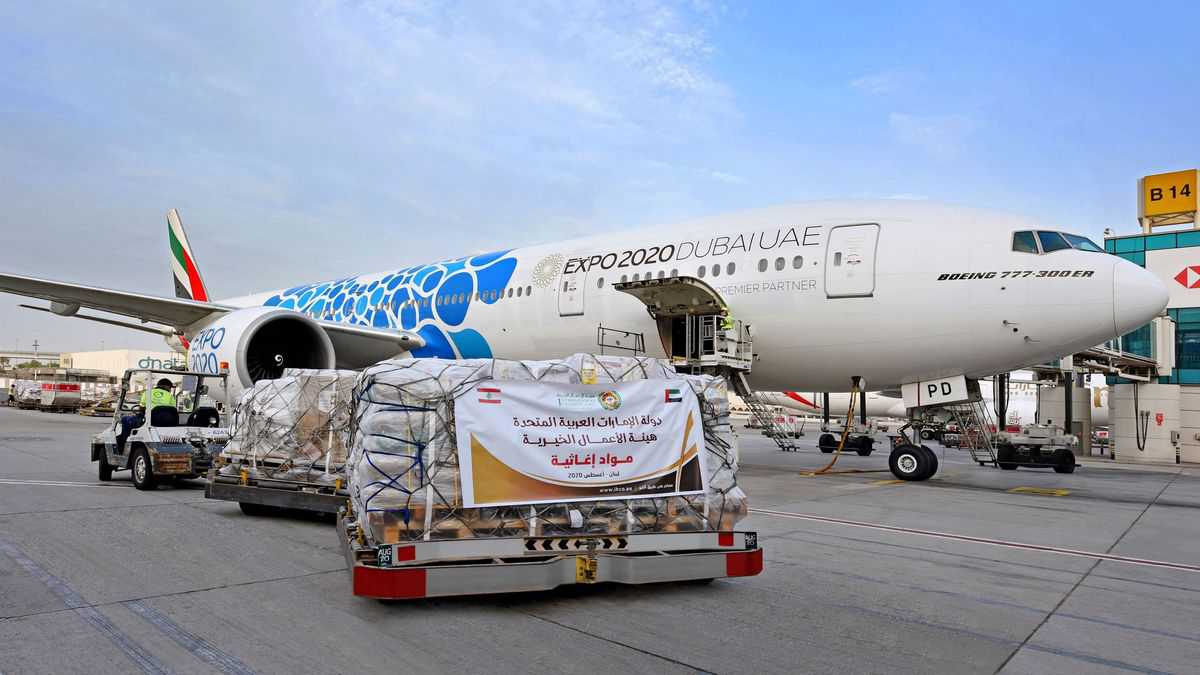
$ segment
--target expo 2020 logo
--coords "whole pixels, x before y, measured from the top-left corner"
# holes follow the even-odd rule
[[[532,280],[534,284],[540,288],[546,288],[552,285],[559,274],[564,262],[564,257],[560,254],[553,254],[544,258],[535,265],[532,271]]]
[[[621,397],[616,391],[606,391],[598,394],[598,399],[601,406],[605,409],[611,411],[617,410],[621,405]]]

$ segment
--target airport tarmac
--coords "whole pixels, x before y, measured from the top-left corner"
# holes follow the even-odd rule
[[[235,504],[205,500],[200,482],[150,493],[133,490],[124,471],[102,485],[88,456],[87,438],[108,420],[0,409],[0,673],[133,672],[528,672],[547,673],[708,672],[729,673],[860,672],[1194,672],[1200,662],[1200,556],[1200,476],[1191,468],[1135,469],[1088,463],[1072,475],[1025,469],[1009,472],[977,467],[957,450],[939,450],[941,469],[928,483],[893,482],[883,450],[870,457],[842,456],[836,468],[876,471],[805,477],[799,472],[826,464],[810,432],[798,453],[782,453],[755,431],[742,432],[742,483],[756,511],[742,526],[759,531],[767,562],[761,576],[694,585],[574,587],[543,593],[386,604],[352,597],[337,539],[330,524],[298,517],[244,517]]]

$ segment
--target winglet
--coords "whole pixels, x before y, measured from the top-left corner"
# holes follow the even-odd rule
[[[183,299],[205,302],[209,300],[208,292],[201,276],[177,210],[172,208],[167,215],[170,248],[172,255],[172,265],[176,296]]]

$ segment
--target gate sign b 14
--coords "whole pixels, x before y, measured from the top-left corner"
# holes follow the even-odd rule
[[[1176,214],[1193,213],[1197,211],[1197,170],[1192,169],[1143,177],[1139,182],[1139,216],[1144,218]]]

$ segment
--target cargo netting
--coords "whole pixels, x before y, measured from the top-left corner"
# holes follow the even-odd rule
[[[222,475],[236,475],[244,469],[256,478],[309,483],[332,484],[343,478],[348,435],[352,414],[354,382],[360,373],[354,371],[287,369],[279,379],[259,381],[244,391],[231,412],[230,439],[223,452]]]
[[[428,359],[384,361],[363,371],[355,388],[355,406],[347,468],[352,504],[365,535],[372,543],[487,537],[576,535],[580,534],[728,530],[747,513],[747,500],[736,481],[737,447],[730,423],[727,385],[721,377],[680,375],[668,363],[659,359],[579,354],[561,360],[525,361],[495,359],[453,360]],[[456,400],[481,381],[533,381],[573,384],[628,382],[644,378],[685,382],[699,401],[705,441],[707,492],[688,496],[476,508],[463,508],[454,417]]]
[[[12,383],[13,397],[15,401],[35,404],[40,402],[41,394],[41,383],[36,381],[28,380],[17,380]]]

